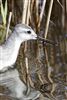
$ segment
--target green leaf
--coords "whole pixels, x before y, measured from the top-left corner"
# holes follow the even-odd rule
[[[4,24],[4,10],[3,5],[1,0],[1,13],[3,21]]]
[[[7,0],[5,2],[5,9],[4,13],[5,17],[5,21],[6,21],[7,13]]]
[[[5,8],[4,8],[1,0],[1,13],[3,21],[4,27],[6,25],[6,21],[7,13],[7,0],[5,2]]]

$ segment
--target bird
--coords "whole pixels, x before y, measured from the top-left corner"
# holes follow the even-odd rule
[[[3,90],[1,94],[1,90],[0,92],[0,96],[5,96],[10,97],[11,100],[36,100],[38,97],[39,99],[39,97],[41,93],[37,90],[36,90],[30,86],[29,88],[30,90],[28,94],[26,93],[27,89],[27,87],[25,83],[23,83],[25,82],[21,80],[19,73],[19,71],[15,68],[16,69],[12,69],[0,74],[0,85],[5,87],[6,89],[7,90]]]
[[[6,70],[15,64],[15,62],[16,62],[20,47],[20,46],[24,41],[33,40],[37,40],[37,39],[41,41],[45,41],[46,43],[50,43],[51,45],[52,42],[48,40],[46,40],[43,38],[39,36],[37,36],[37,35],[33,29],[29,26],[25,24],[18,24],[14,27],[13,31],[8,37],[4,43],[0,45],[0,71],[2,71]]]

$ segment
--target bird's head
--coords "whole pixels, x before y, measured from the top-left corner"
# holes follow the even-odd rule
[[[17,24],[14,29],[14,30],[18,36],[21,41],[24,40],[24,41],[28,40],[32,40],[33,38],[33,40],[37,39],[37,35],[30,26],[28,26],[24,24]]]
[[[17,24],[14,29],[14,30],[21,42],[23,41],[32,40],[36,40],[37,39],[46,43],[52,44],[56,44],[54,42],[43,38],[39,36],[37,36],[37,35],[31,27],[27,25],[23,24]]]

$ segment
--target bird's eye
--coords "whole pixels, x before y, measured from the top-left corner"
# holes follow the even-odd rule
[[[29,31],[27,31],[28,34],[32,34],[31,33],[30,29]]]

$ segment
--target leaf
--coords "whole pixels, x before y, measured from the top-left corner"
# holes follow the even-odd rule
[[[5,2],[5,8],[4,8],[1,0],[1,13],[3,21],[4,27],[6,25],[6,21],[7,13],[7,0]]]
[[[5,2],[5,10],[4,11],[5,19],[6,21],[7,13],[7,0]]]
[[[4,24],[4,10],[3,5],[1,0],[1,13],[3,21]]]

